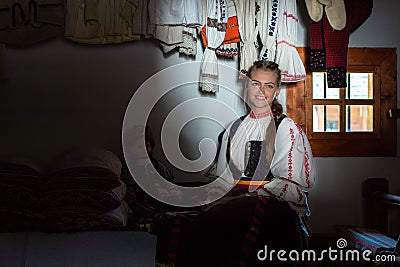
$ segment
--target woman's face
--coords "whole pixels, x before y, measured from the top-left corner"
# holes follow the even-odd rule
[[[256,114],[267,112],[269,110],[273,100],[280,92],[280,87],[278,87],[278,79],[277,74],[271,71],[267,71],[259,69],[258,70],[254,70],[251,74],[249,83],[247,89],[247,91],[252,110]]]

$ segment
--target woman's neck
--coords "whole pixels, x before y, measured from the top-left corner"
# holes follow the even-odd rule
[[[252,109],[250,112],[250,117],[253,118],[258,118],[256,119],[261,118],[271,116],[271,112],[272,113],[270,109],[266,109],[265,111],[265,109],[261,110],[261,109],[256,110]]]

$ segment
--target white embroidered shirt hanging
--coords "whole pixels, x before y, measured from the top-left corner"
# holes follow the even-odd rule
[[[261,3],[260,8],[260,22],[259,31],[260,39],[263,45],[260,54],[259,59],[266,61],[275,61],[276,55],[276,46],[277,40],[276,42],[277,35],[278,13],[278,7],[280,0],[266,0]]]
[[[256,19],[256,15],[258,11],[258,6],[256,0],[234,0],[235,3],[238,21],[240,37],[241,38],[240,49],[240,61],[239,65],[241,74],[245,76],[247,73],[247,71],[254,62],[258,57],[256,43],[257,43],[258,27],[258,23]]]
[[[296,49],[295,43],[297,40],[297,29],[298,25],[297,8],[296,0],[280,0],[278,11],[279,19],[277,37],[277,42],[276,61],[279,65],[282,73],[282,82],[295,82],[303,80],[306,78],[306,73],[305,68]]]

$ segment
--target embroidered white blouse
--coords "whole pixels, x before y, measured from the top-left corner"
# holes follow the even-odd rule
[[[296,210],[301,215],[309,215],[309,210],[305,192],[313,186],[315,182],[315,170],[311,148],[307,138],[301,127],[290,118],[284,118],[280,124],[276,133],[275,146],[275,152],[271,164],[271,172],[274,178],[268,183],[256,190],[259,195],[275,197],[280,200],[288,202],[292,209]],[[260,141],[264,140],[267,126],[272,121],[271,116],[263,116],[256,118],[253,113],[245,117],[230,142],[230,157],[236,167],[243,175],[245,168],[245,148],[247,141],[252,140],[256,140]],[[222,178],[215,190],[226,190],[226,188],[232,188],[235,182],[231,171],[228,166],[226,154],[229,134],[232,123],[225,132],[222,138],[220,152],[216,163],[210,171],[210,176]]]

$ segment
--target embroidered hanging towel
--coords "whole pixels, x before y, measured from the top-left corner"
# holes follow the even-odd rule
[[[65,9],[64,0],[0,0],[0,43],[4,43],[10,45],[29,45],[43,41],[63,34],[65,17]]]
[[[218,63],[215,51],[221,44],[224,40],[227,26],[227,7],[226,0],[214,1],[216,0],[207,0],[207,8],[206,12],[207,16],[206,23],[206,30],[207,42],[208,44],[204,52],[202,60],[200,75],[200,86],[202,89],[202,91],[214,93],[218,91]]]

